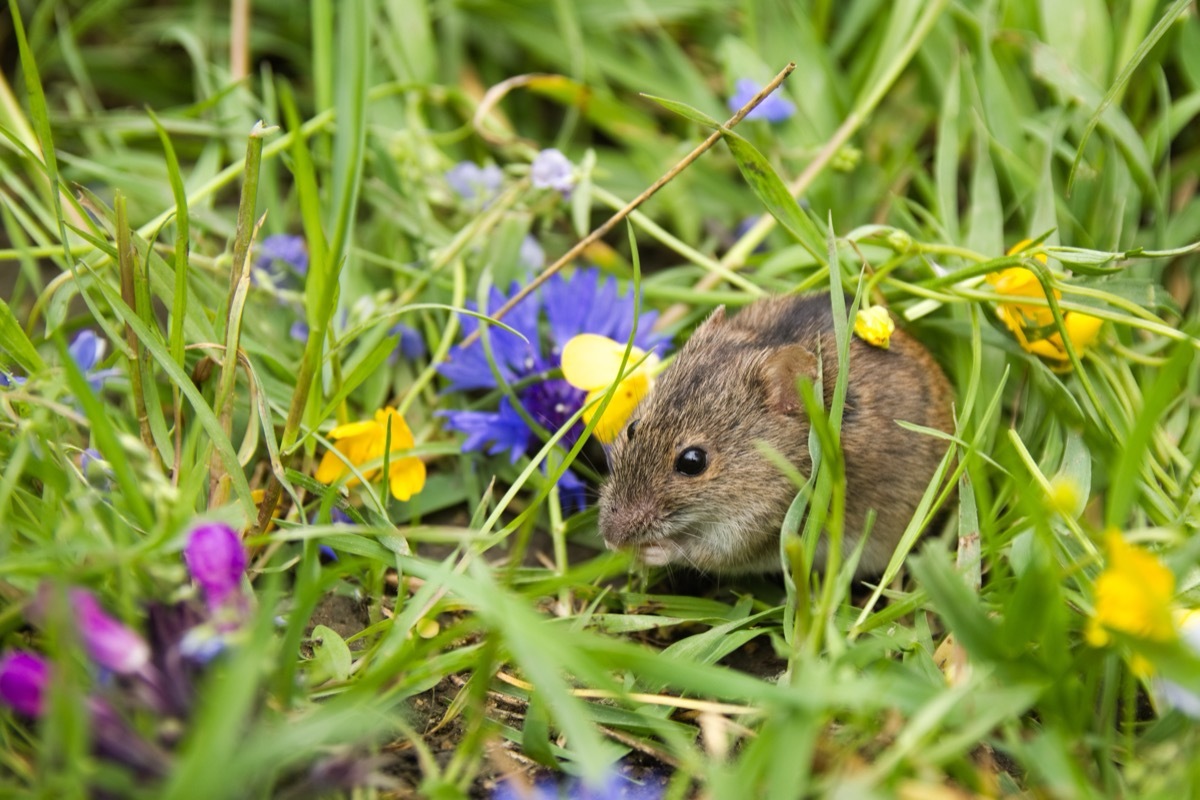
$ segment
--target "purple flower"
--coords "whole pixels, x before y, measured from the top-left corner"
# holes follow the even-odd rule
[[[23,385],[26,381],[26,377],[18,376],[6,372],[0,371],[0,388],[9,388],[13,386]]]
[[[569,512],[581,512],[587,508],[587,484],[568,468],[563,473],[558,482],[558,487],[562,505]]]
[[[558,378],[545,377],[546,373],[561,366],[561,346],[580,333],[595,333],[621,342],[629,339],[634,323],[633,291],[620,292],[615,279],[603,277],[596,269],[578,269],[570,279],[556,274],[543,287],[540,294],[527,297],[502,320],[524,336],[525,340],[494,326],[488,331],[496,369],[506,383],[524,382],[524,386],[517,390],[517,398],[527,415],[548,431],[558,431],[582,406],[587,394]],[[491,455],[506,453],[512,462],[540,447],[538,439],[507,395],[501,398],[495,411],[438,411],[447,421],[447,428],[467,434],[462,451],[484,451]],[[496,380],[481,341],[467,347],[457,346],[450,351],[449,360],[438,365],[439,372],[450,381],[449,392],[497,388]],[[663,344],[665,337],[651,329],[658,312],[650,311],[640,315],[634,344],[647,352]],[[568,505],[582,508],[584,483],[568,470],[559,481]],[[571,447],[582,433],[584,426],[578,421],[560,440],[564,447]],[[488,313],[494,313],[508,298],[494,287],[488,302]],[[480,323],[473,317],[463,319],[464,334],[471,334]],[[543,342],[541,322],[544,318],[549,341]],[[509,296],[519,288],[513,283]]]
[[[69,355],[84,375],[92,391],[96,393],[100,392],[106,380],[121,373],[118,369],[95,370],[96,365],[103,359],[107,347],[107,343],[90,330],[85,329],[76,336],[68,348]]]
[[[795,107],[790,101],[779,95],[778,91],[767,96],[760,104],[746,115],[745,119],[749,120],[762,119],[772,123],[782,122],[793,116],[795,112]],[[734,92],[726,102],[731,111],[735,112],[747,103],[761,90],[762,86],[751,79],[744,78],[737,81]]]
[[[390,335],[399,335],[400,339],[397,347],[390,359],[393,363],[401,358],[409,361],[413,361],[423,358],[427,351],[423,336],[414,328],[402,323],[398,323],[389,330]]]
[[[573,165],[561,151],[553,148],[549,148],[539,152],[532,162],[530,175],[532,184],[535,188],[549,188],[564,194],[569,193],[574,184]]]
[[[88,698],[87,706],[91,719],[93,752],[106,760],[125,765],[141,776],[147,778],[160,777],[166,773],[168,764],[167,755],[137,734],[110,705],[100,699]]]
[[[100,666],[119,674],[130,674],[140,671],[150,660],[150,651],[148,645],[138,634],[105,612],[92,594],[86,590],[76,588],[69,591],[70,604],[76,616],[81,636],[90,657]]]
[[[305,321],[294,321],[289,330],[289,337],[294,340],[301,343],[306,343],[309,335],[309,327]]]
[[[541,271],[545,264],[545,254],[542,247],[536,238],[531,235],[526,235],[522,241],[519,253],[519,261],[527,270],[535,272]]]
[[[193,528],[184,551],[184,559],[193,578],[203,591],[210,611],[215,612],[223,607],[228,599],[238,596],[247,563],[247,556],[239,535],[230,527],[222,523],[206,523]]]
[[[24,651],[14,651],[6,654],[0,661],[0,701],[24,716],[37,717],[43,713],[46,689],[49,682],[50,673],[49,664],[40,656]]]
[[[506,780],[497,784],[491,796],[491,800],[660,800],[664,793],[664,782],[659,779],[642,783],[637,783],[615,772],[608,774],[599,784],[590,784],[576,777],[560,783],[548,778],[541,779],[531,786],[520,785],[511,780]]]
[[[206,665],[223,653],[229,646],[225,635],[212,626],[208,625],[200,625],[189,630],[180,642],[179,647],[180,653],[190,662],[199,665]]]
[[[477,201],[482,204],[486,204],[499,192],[504,180],[504,172],[498,167],[492,164],[482,168],[473,162],[462,161],[445,173],[445,179],[452,189],[461,197],[469,202]]]
[[[255,267],[268,277],[273,285],[284,287],[293,286],[300,282],[296,279],[306,277],[309,262],[309,255],[304,237],[287,234],[274,234],[263,239],[259,245]]]

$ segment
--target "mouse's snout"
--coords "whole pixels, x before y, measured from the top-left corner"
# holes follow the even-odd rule
[[[600,503],[599,523],[600,533],[609,547],[615,549],[623,548],[653,537],[656,530],[661,524],[663,517],[662,511],[656,504],[645,502],[624,503],[619,505],[610,501]]]

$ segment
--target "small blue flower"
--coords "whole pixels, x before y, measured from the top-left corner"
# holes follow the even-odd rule
[[[107,491],[111,486],[113,475],[111,466],[98,451],[93,448],[87,448],[80,453],[80,471],[89,484],[96,488]]]
[[[342,509],[335,506],[330,511],[331,524],[336,525],[354,525],[353,520]],[[335,550],[331,547],[322,543],[319,547],[319,559],[322,564],[336,563],[340,560]]]
[[[528,270],[534,272],[539,272],[545,266],[545,254],[542,247],[536,238],[531,235],[526,235],[522,242],[519,253],[519,262]]]
[[[518,785],[509,779],[498,783],[491,796],[491,800],[661,800],[664,793],[664,786],[661,780],[638,784],[613,771],[597,784],[590,784],[578,778],[573,778],[560,783],[548,778],[541,779],[531,786]]]
[[[736,226],[734,233],[735,238],[740,240],[745,235],[758,223],[762,216],[751,216],[742,219]],[[765,240],[756,246],[753,251],[755,253],[761,253],[767,251],[767,246]]]
[[[795,106],[777,92],[768,96],[755,108],[746,115],[745,119],[750,120],[763,119],[772,123],[777,123],[787,120],[795,114]],[[753,80],[744,78],[737,81],[734,92],[726,102],[731,112],[735,112],[752,99],[763,88]]]
[[[291,287],[298,283],[297,278],[305,278],[309,264],[309,256],[304,237],[287,234],[276,234],[267,237],[259,244],[255,267],[268,277],[273,285],[281,287]]]
[[[557,431],[582,407],[587,393],[558,378],[547,377],[546,373],[561,367],[561,347],[579,333],[594,333],[620,341],[628,341],[634,325],[634,299],[631,289],[621,293],[614,278],[603,276],[593,268],[578,269],[570,279],[556,274],[537,293],[520,302],[502,321],[523,335],[526,340],[495,326],[488,330],[496,370],[507,384],[524,383],[515,393],[525,413],[547,431]],[[462,451],[482,451],[492,455],[506,453],[512,463],[540,448],[540,442],[506,394],[495,411],[442,411],[437,414],[447,420],[447,428],[466,434]],[[447,391],[466,391],[497,388],[496,378],[480,340],[466,347],[456,346],[437,370],[450,381]],[[666,336],[651,329],[658,313],[650,310],[640,316],[634,345],[648,352],[665,343]],[[585,484],[568,469],[558,481],[568,507],[581,508],[585,505]],[[507,297],[494,287],[488,301],[488,313],[493,313],[520,287],[514,282]],[[585,426],[578,420],[559,442],[566,448],[574,446]],[[463,318],[464,335],[474,332],[480,323],[473,317]],[[549,338],[544,343],[541,322],[544,318]]]
[[[23,385],[26,381],[25,377],[15,375],[1,371],[0,372],[0,388],[6,389],[15,386]]]
[[[504,172],[494,164],[481,167],[473,162],[463,160],[445,173],[445,179],[450,186],[460,197],[469,202],[478,202],[484,205],[498,194],[503,184]]]
[[[309,327],[306,322],[300,320],[293,322],[289,329],[289,337],[294,340],[301,343],[306,343],[309,335]]]
[[[398,323],[389,330],[390,335],[400,335],[398,346],[389,359],[393,364],[401,358],[410,361],[415,361],[425,357],[427,350],[423,336],[415,328],[402,323]]]
[[[206,665],[223,653],[229,647],[228,636],[207,623],[192,628],[185,634],[179,643],[179,653],[193,663],[200,665]]]
[[[85,329],[78,334],[68,348],[68,353],[85,377],[89,386],[94,393],[99,393],[105,381],[120,374],[120,370],[113,368],[105,370],[95,370],[96,365],[103,359],[107,347],[107,343],[90,330]]]
[[[561,151],[553,148],[549,148],[539,152],[532,162],[530,175],[532,184],[535,188],[546,188],[555,190],[563,194],[569,193],[574,184],[573,165]]]

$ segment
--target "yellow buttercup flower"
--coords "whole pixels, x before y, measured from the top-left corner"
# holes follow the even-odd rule
[[[890,338],[895,329],[895,325],[886,308],[882,306],[873,306],[858,311],[855,319],[854,332],[857,336],[869,344],[882,349],[890,349]]]
[[[573,386],[588,392],[585,405],[604,395],[618,376],[627,345],[596,334],[585,333],[576,336],[567,342],[562,351],[562,367],[565,380]],[[648,394],[652,383],[652,372],[659,360],[653,353],[642,360],[646,353],[639,348],[632,347],[626,367],[639,365],[621,381],[603,414],[593,430],[596,436],[602,443],[609,444],[616,438],[641,400]],[[589,424],[599,405],[584,409],[583,418],[585,424]]]
[[[1055,369],[1069,369],[1069,357],[1061,335],[1054,323],[1054,316],[1048,306],[1009,301],[997,305],[996,314],[1026,351],[1055,362]],[[987,281],[998,294],[1013,298],[1045,298],[1046,294],[1035,273],[1025,267],[1013,267],[987,275]],[[1063,314],[1064,329],[1076,351],[1081,351],[1093,343],[1098,335],[1104,320],[1080,312],[1068,311]],[[1027,238],[1010,248],[1007,255],[1022,253],[1031,243]],[[1034,258],[1044,264],[1048,262],[1044,253],[1037,253]],[[1055,300],[1061,299],[1061,293],[1054,289]]]
[[[392,457],[389,462],[388,482],[391,495],[404,502],[423,489],[426,477],[425,464],[417,457],[394,458],[394,454],[411,449],[415,443],[412,433],[402,416],[390,406],[376,412],[373,419],[339,425],[328,434],[328,438],[336,440],[336,451],[327,451],[322,458],[315,475],[316,480],[331,485],[349,471],[342,458],[357,467],[383,457],[390,427]],[[363,472],[368,481],[381,471],[381,466]],[[346,484],[351,486],[358,481],[353,476]]]
[[[1107,566],[1095,582],[1095,611],[1086,631],[1088,642],[1095,646],[1104,646],[1110,639],[1110,631],[1158,642],[1169,642],[1178,635],[1173,619],[1172,601],[1175,591],[1175,576],[1156,556],[1144,549],[1126,542],[1119,532],[1111,530],[1106,534]]]

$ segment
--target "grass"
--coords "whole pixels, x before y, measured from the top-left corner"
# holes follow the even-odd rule
[[[37,722],[0,710],[0,785],[5,796],[355,796],[488,796],[497,780],[557,770],[597,780],[615,770],[678,797],[1189,796],[1200,789],[1195,722],[1163,702],[1161,677],[1200,690],[1195,655],[1181,645],[1118,636],[1105,647],[1087,641],[1109,528],[1146,547],[1173,573],[1172,607],[1196,607],[1200,433],[1193,243],[1199,241],[1200,22],[1189,2],[867,2],[613,3],[254,2],[239,62],[238,3],[9,2],[13,23],[0,26],[0,370],[29,379],[0,393],[0,640],[51,656],[56,670],[47,711]],[[797,109],[787,122],[743,121],[585,255],[632,286],[678,344],[715,305],[742,306],[761,294],[841,287],[845,306],[880,304],[936,354],[957,389],[955,447],[923,510],[936,522],[919,541],[920,518],[878,586],[796,570],[791,580],[691,580],[640,570],[601,546],[594,508],[574,514],[537,464],[599,478],[596,446],[565,448],[553,429],[520,460],[463,452],[437,411],[489,409],[521,387],[449,394],[435,367],[462,338],[468,302],[531,277],[517,253],[531,233],[552,261],[644,190],[711,132],[738,77],[766,82],[792,60],[797,66],[780,91]],[[145,706],[131,683],[95,673],[65,619],[30,624],[41,585],[87,585],[108,610],[147,635],[152,607],[192,596],[179,551],[199,519],[225,521],[247,533],[253,603],[226,653],[191,677],[192,711],[169,720]],[[400,503],[378,482],[331,490],[312,477],[333,425],[366,418],[390,402],[403,412],[430,475],[423,492]],[[1025,351],[996,317],[998,295],[985,276],[1020,264],[1062,293],[1042,302],[1059,326],[1082,312],[1106,321],[1097,340],[1053,364]],[[809,548],[828,507],[838,527],[837,417],[810,405],[826,456],[787,526]],[[142,778],[102,751],[109,732],[86,711],[86,696],[106,698],[141,739],[166,752],[164,775]],[[310,260],[304,286],[264,287],[252,270],[265,236],[303,235]],[[486,206],[455,195],[444,174],[462,160],[503,166],[504,188]],[[529,162],[542,148],[559,147],[579,169],[570,198],[530,186]],[[84,328],[103,336],[115,376],[96,393],[65,347]],[[427,355],[391,362],[397,321],[419,332]],[[1046,264],[1005,250],[1030,238],[1050,256]],[[488,88],[530,72],[544,75],[489,97]],[[105,464],[80,468],[89,446]],[[265,531],[278,492],[283,515]],[[494,354],[499,326],[482,337]]]

